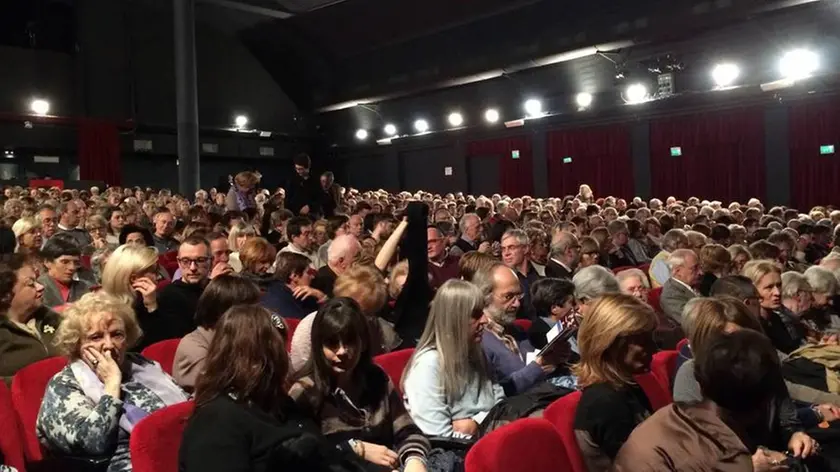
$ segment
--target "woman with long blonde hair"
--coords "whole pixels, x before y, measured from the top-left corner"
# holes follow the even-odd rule
[[[777,350],[788,354],[800,347],[800,343],[795,340],[788,331],[786,324],[779,312],[782,307],[782,271],[780,265],[775,260],[758,259],[749,261],[743,267],[742,274],[752,281],[758,293],[760,309],[760,321],[765,333],[770,339]]]
[[[432,302],[425,329],[403,375],[403,389],[410,414],[416,425],[427,435],[454,437],[473,437],[478,431],[479,425],[493,406],[504,397],[503,389],[492,381],[480,343],[486,319],[484,313],[484,298],[480,288],[469,282],[453,279],[443,284],[438,290]]]
[[[590,472],[607,471],[622,445],[634,428],[653,412],[652,408],[644,392],[635,381],[633,376],[648,371],[655,351],[654,332],[657,326],[657,317],[651,307],[632,296],[623,294],[606,294],[595,299],[580,325],[577,340],[580,353],[580,362],[573,367],[573,372],[578,378],[578,385],[583,391],[575,416],[574,427],[578,443]]]

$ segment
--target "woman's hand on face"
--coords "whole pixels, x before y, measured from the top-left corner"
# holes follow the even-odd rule
[[[157,309],[157,284],[147,277],[140,277],[132,282],[132,288],[141,294],[144,305],[151,313]]]
[[[107,242],[105,238],[96,238],[98,239],[94,239],[92,243],[94,248],[96,249],[100,249],[106,246]]]
[[[477,435],[479,427],[478,423],[474,420],[470,418],[466,418],[462,419],[459,419],[452,422],[453,431],[463,434],[471,436]]]
[[[84,360],[92,369],[103,383],[105,387],[105,392],[116,398],[119,398],[120,387],[122,378],[122,373],[119,366],[109,352],[101,353],[93,347],[88,347],[82,354]]]
[[[386,467],[397,467],[399,460],[397,453],[384,446],[367,442],[363,442],[363,459],[374,464]]]

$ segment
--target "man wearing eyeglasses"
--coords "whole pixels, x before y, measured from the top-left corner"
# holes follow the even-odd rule
[[[513,229],[505,232],[501,239],[501,247],[502,259],[505,265],[514,271],[519,279],[523,296],[523,300],[517,315],[518,318],[531,319],[532,308],[530,298],[530,286],[541,278],[535,268],[530,261],[530,241],[525,231],[517,229]]]

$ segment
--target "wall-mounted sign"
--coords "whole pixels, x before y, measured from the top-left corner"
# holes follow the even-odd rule
[[[670,149],[670,153],[672,157],[678,157],[682,155],[682,152],[681,147],[671,147]]]
[[[520,157],[520,151],[518,150],[513,150],[512,149],[511,154],[512,159],[519,159]]]
[[[562,162],[564,163],[562,164],[567,164],[572,163],[572,157],[566,156],[568,157],[564,157]]]
[[[820,153],[821,155],[825,155],[834,154],[835,152],[835,146],[833,145],[821,145],[820,148]]]
[[[453,168],[450,166],[448,166],[444,168],[444,172],[445,176],[449,176],[453,175]]]

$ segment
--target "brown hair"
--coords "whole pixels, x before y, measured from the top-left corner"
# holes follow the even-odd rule
[[[247,240],[239,249],[239,256],[244,270],[253,271],[253,266],[258,263],[263,262],[273,262],[276,255],[276,249],[265,239],[260,237],[256,237]]]
[[[732,260],[731,256],[725,247],[719,244],[707,244],[699,251],[699,260],[701,268],[704,272],[714,273],[726,270],[730,267]]]
[[[476,251],[471,251],[464,254],[459,261],[459,275],[463,280],[472,281],[477,273],[488,272],[496,265],[501,263],[498,259],[489,254],[483,253]]]
[[[284,282],[284,283],[288,283],[293,275],[302,275],[308,268],[311,262],[306,256],[291,252],[282,252],[277,255],[275,262],[275,278]]]
[[[244,304],[257,304],[260,299],[260,290],[254,283],[247,279],[233,275],[223,275],[213,279],[203,291],[196,306],[195,315],[196,324],[207,329],[213,329],[220,318],[228,309],[235,305]]]
[[[693,319],[693,327],[688,334],[691,348],[694,353],[701,352],[715,336],[722,334],[727,323],[733,323],[742,328],[749,329],[759,332],[763,332],[759,321],[745,304],[733,297],[724,296],[717,298],[704,298],[694,301],[688,305],[684,317],[689,317]]]
[[[289,371],[289,361],[283,336],[273,323],[271,312],[259,305],[238,305],[227,310],[216,325],[214,337],[207,354],[204,373],[198,379],[195,391],[196,408],[201,408],[219,396],[230,395],[238,402],[251,403],[264,411],[274,414],[281,414],[282,399],[287,397],[287,379]]]

